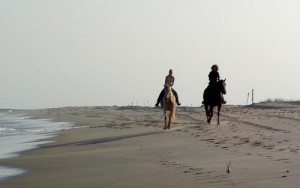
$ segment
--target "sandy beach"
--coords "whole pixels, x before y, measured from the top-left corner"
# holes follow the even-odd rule
[[[78,128],[59,132],[57,136],[49,140],[55,141],[44,145],[39,148],[23,153],[20,157],[0,160],[1,165],[25,169],[27,173],[0,182],[0,187],[7,188],[84,188],[82,187],[97,188],[101,187],[110,188],[128,187],[133,188],[174,187],[201,188],[232,187],[245,188],[262,187],[266,188],[281,187],[299,187],[300,181],[300,102],[294,102],[275,103],[263,103],[247,106],[235,106],[227,105],[223,106],[220,119],[220,125],[217,125],[216,113],[210,125],[206,123],[204,109],[193,107],[177,107],[177,120],[171,124],[171,130],[162,130],[164,124],[162,109],[156,108],[127,106],[129,107],[71,107],[35,110],[29,110],[21,113],[40,119],[48,119],[59,122],[71,122],[83,128]],[[229,163],[230,173],[226,172]]]

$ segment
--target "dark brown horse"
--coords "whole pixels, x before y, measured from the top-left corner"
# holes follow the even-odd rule
[[[223,80],[220,80],[216,83],[210,84],[205,90],[203,96],[204,94],[204,105],[206,113],[207,119],[207,123],[211,124],[210,123],[213,116],[213,110],[216,105],[218,108],[217,114],[218,116],[217,122],[219,125],[219,120],[220,112],[222,104],[222,94],[226,94],[226,82],[225,84],[226,79]]]

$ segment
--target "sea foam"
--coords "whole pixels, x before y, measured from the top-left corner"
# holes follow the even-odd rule
[[[28,116],[18,116],[13,114],[11,110],[4,112],[2,111],[0,114],[0,159],[18,157],[22,152],[36,148],[40,145],[49,142],[43,140],[55,136],[60,130],[68,129],[72,127],[72,123],[62,122],[53,122],[49,120],[43,119],[32,119]],[[0,180],[13,176],[20,175],[26,171],[22,169],[12,168],[5,166],[0,166]]]

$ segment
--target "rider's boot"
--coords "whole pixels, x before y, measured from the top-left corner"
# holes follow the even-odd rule
[[[161,104],[161,108],[163,108],[163,103],[159,101],[156,101],[158,102],[154,105],[157,107],[160,105],[158,104]]]
[[[175,95],[176,102],[179,107],[181,104],[179,101],[179,99],[177,93]]]

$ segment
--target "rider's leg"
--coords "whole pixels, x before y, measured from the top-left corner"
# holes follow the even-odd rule
[[[164,88],[160,93],[159,98],[158,96],[157,103],[155,105],[157,108],[162,99],[164,95]]]
[[[179,101],[178,95],[176,91],[172,88],[172,91],[176,99],[176,102],[179,107],[181,104]]]

